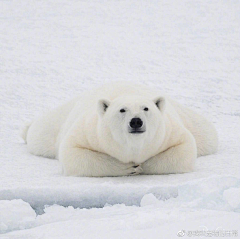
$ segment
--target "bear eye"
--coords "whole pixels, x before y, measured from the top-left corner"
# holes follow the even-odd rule
[[[120,109],[121,114],[122,113],[126,112],[126,110],[124,109]]]
[[[144,111],[148,111],[149,110],[146,106],[144,109]]]

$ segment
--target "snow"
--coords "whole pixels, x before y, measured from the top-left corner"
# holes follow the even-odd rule
[[[162,201],[160,201],[154,196],[155,195],[151,193],[149,194],[145,194],[141,200],[140,205],[141,207],[157,204],[161,202]]]
[[[239,209],[240,207],[240,188],[231,188],[229,189],[224,191],[223,198],[224,196],[224,198],[232,208],[237,209]],[[238,210],[239,211],[240,213],[240,210]]]
[[[235,0],[227,1],[208,0],[204,1],[176,0],[156,1],[138,0],[76,1],[59,0],[23,1],[0,1],[0,70],[1,74],[0,89],[1,110],[0,153],[0,238],[172,238],[178,238],[177,232],[184,233],[185,237],[197,230],[214,230],[231,231],[232,237],[237,238],[235,230],[239,230],[240,214],[239,194],[240,188],[240,149],[239,145],[240,133],[240,44],[240,2]],[[152,86],[164,92],[181,103],[201,113],[214,123],[218,131],[220,140],[218,154],[197,158],[195,171],[191,173],[151,176],[144,175],[128,177],[108,178],[79,178],[62,176],[59,161],[35,156],[28,153],[26,147],[19,135],[19,129],[27,122],[48,109],[54,108],[86,90],[101,84],[117,80],[127,80]]]
[[[149,238],[149,234],[153,238],[158,238],[161,234],[161,238],[175,238],[178,232],[184,230],[185,233],[192,233],[197,230],[206,231],[220,231],[223,233],[230,230],[233,234],[239,226],[239,214],[228,212],[208,210],[203,209],[199,210],[195,209],[179,208],[167,208],[163,205],[150,205],[142,207],[119,205],[109,205],[102,208],[82,209],[75,209],[70,206],[66,208],[58,205],[47,207],[42,215],[38,215],[36,219],[30,222],[32,228],[27,230],[15,231],[7,234],[1,238],[32,238],[36,239],[41,238],[122,238]]]
[[[23,229],[30,226],[31,221],[35,220],[36,214],[35,212],[29,204],[20,199],[17,200],[10,200],[12,201],[6,200],[1,200],[0,203],[0,210],[1,214],[0,221],[0,231],[5,232],[3,231],[8,231],[16,229]]]

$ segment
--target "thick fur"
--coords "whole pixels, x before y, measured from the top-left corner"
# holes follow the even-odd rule
[[[196,157],[216,152],[218,143],[217,133],[213,125],[202,116],[170,99],[164,96],[159,92],[146,86],[129,83],[112,83],[88,92],[79,97],[33,121],[31,125],[26,128],[23,135],[27,142],[27,146],[30,152],[36,155],[59,159],[63,167],[64,175],[83,176],[116,176],[141,174],[161,174],[189,172],[193,170]],[[145,132],[138,134],[129,133],[129,122],[136,117],[140,118],[143,122],[142,128]],[[126,112],[119,112],[122,108]]]

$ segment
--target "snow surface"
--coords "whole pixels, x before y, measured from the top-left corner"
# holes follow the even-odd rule
[[[0,70],[1,74],[0,89],[1,109],[0,189],[0,238],[170,238],[179,238],[176,233],[181,232],[187,238],[193,230],[237,230],[240,235],[240,149],[239,145],[240,133],[240,6],[239,0],[220,1],[216,0],[188,1],[167,0],[161,1],[134,0],[78,1],[59,0],[25,1],[11,0],[13,1],[0,1]],[[150,176],[145,175],[113,178],[79,178],[62,176],[59,162],[29,154],[19,135],[19,129],[28,121],[45,111],[63,103],[85,90],[107,82],[119,80],[137,81],[156,88],[208,117],[215,125],[219,133],[220,140],[218,153],[197,159],[195,172],[185,174]],[[240,237],[234,232],[231,237]]]

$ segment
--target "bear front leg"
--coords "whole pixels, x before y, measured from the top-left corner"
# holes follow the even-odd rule
[[[182,135],[181,141],[178,145],[171,147],[165,151],[160,153],[157,155],[149,159],[142,164],[143,174],[152,174],[157,175],[161,174],[180,173],[191,172],[194,168],[195,160],[197,157],[197,151],[196,144],[195,140],[191,134],[187,132],[186,134]]]
[[[133,163],[123,163],[118,160],[113,158],[110,156],[103,153],[81,148],[67,148],[63,147],[59,154],[59,159],[62,164],[64,175],[69,176],[80,176],[93,177],[116,176],[121,176],[136,175],[142,173],[142,167]]]

